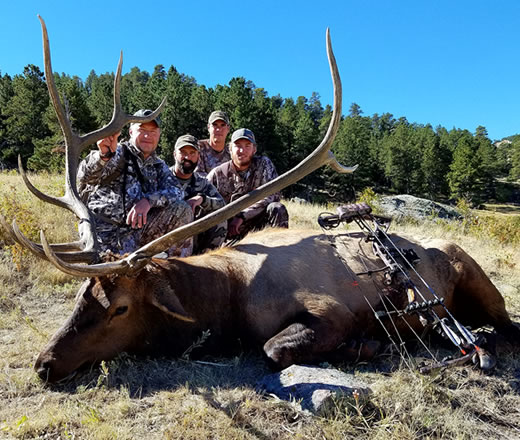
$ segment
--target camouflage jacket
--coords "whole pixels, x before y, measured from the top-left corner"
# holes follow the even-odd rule
[[[167,206],[169,202],[184,199],[184,194],[165,162],[154,153],[145,160],[139,149],[131,144],[127,143],[118,144],[115,154],[108,162],[100,159],[98,150],[92,151],[80,164],[78,172],[79,189],[80,195],[90,209],[95,213],[118,224],[125,224],[126,215],[137,202],[143,198],[148,200],[152,208],[158,208]],[[127,152],[125,157],[125,147]]]
[[[174,177],[178,182],[177,186],[181,188],[184,191],[186,200],[198,195],[202,195],[204,199],[200,206],[204,214],[214,211],[223,207],[226,203],[223,198],[214,186],[204,177],[195,172],[190,179],[182,179],[174,175]],[[169,169],[174,173],[174,166]]]
[[[198,144],[200,149],[200,156],[196,172],[198,172],[200,176],[204,177],[214,168],[232,159],[231,158],[229,149],[227,144],[222,152],[217,152],[210,146],[209,139],[204,140],[200,140]]]
[[[264,184],[276,178],[278,175],[274,166],[270,159],[264,156],[254,156],[250,166],[247,170],[239,172],[235,168],[231,160],[217,167],[210,172],[207,177],[208,181],[214,185],[227,203],[233,201]],[[266,209],[269,204],[280,200],[280,193],[275,193],[257,202],[240,213],[248,220],[256,216]]]

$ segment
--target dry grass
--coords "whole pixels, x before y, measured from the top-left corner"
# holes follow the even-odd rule
[[[397,366],[395,358],[383,357],[370,364],[340,365],[345,371],[355,372],[371,384],[375,394],[363,402],[350,397],[338,398],[331,407],[319,416],[311,416],[301,411],[297,402],[282,402],[272,396],[255,392],[254,383],[269,371],[258,353],[241,353],[236,358],[212,359],[212,365],[173,359],[141,359],[125,355],[80,374],[67,382],[53,387],[45,386],[32,370],[35,357],[72,309],[78,281],[27,255],[22,255],[17,262],[19,271],[13,261],[13,250],[4,243],[0,251],[0,338],[2,349],[0,370],[0,438],[29,439],[272,439],[507,439],[520,438],[520,356],[508,346],[501,347],[497,369],[489,376],[470,367],[459,367],[426,377]],[[457,229],[432,222],[426,225],[394,225],[391,230],[415,235],[444,236],[461,244],[484,268],[504,294],[509,309],[515,317],[520,311],[520,246],[462,233]],[[38,202],[23,190],[19,177],[2,174],[0,178],[0,207],[3,213],[15,206],[17,219],[36,229],[42,225],[55,240],[68,240],[74,236],[74,219]],[[335,209],[289,203],[292,227],[318,227],[314,220],[320,212]],[[45,176],[37,178],[37,184],[58,195],[61,178]],[[31,223],[34,213],[39,214],[36,224]]]

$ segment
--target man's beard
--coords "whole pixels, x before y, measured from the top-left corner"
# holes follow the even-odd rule
[[[187,159],[177,164],[179,167],[182,173],[186,175],[188,174],[192,174],[197,166],[197,163],[191,161]]]

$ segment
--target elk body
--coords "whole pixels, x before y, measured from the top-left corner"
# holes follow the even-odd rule
[[[326,237],[313,232],[272,230],[253,234],[234,247],[184,259],[157,260],[154,255],[187,238],[198,234],[232,217],[255,202],[296,182],[324,164],[341,173],[353,173],[357,167],[345,167],[339,164],[330,150],[341,120],[341,83],[327,30],[327,50],[334,88],[334,107],[329,127],[320,145],[303,161],[285,174],[205,217],[168,233],[115,262],[102,262],[96,237],[95,218],[79,197],[75,183],[80,153],[96,141],[120,131],[126,123],[147,122],[156,118],[165,103],[147,117],[130,116],[123,113],[119,96],[122,62],[121,58],[114,81],[114,114],[108,125],[84,136],[75,133],[54,85],[47,32],[42,18],[45,72],[50,96],[63,132],[66,148],[66,196],[56,198],[43,194],[30,183],[20,164],[20,170],[27,186],[37,197],[73,212],[79,219],[79,240],[73,243],[49,244],[42,231],[40,244],[26,238],[13,221],[10,226],[1,214],[0,223],[12,239],[65,272],[76,276],[89,278],[79,290],[74,312],[38,357],[35,367],[42,380],[55,381],[65,377],[84,364],[111,358],[122,352],[175,355],[181,353],[205,330],[211,330],[211,336],[203,348],[221,353],[239,339],[242,346],[262,346],[269,360],[279,368],[298,362],[311,362],[338,351],[344,344],[362,337],[377,337],[381,330],[369,305],[379,308],[381,281],[376,273],[370,278],[354,275],[382,265],[365,243],[354,235],[340,237],[344,245],[333,247]],[[473,325],[489,324],[507,334],[516,334],[504,306],[503,298],[477,264],[457,246],[443,242],[416,242],[399,237],[395,243],[402,248],[413,248],[421,259],[418,269],[446,305],[463,323]],[[408,324],[418,329],[420,325],[417,318],[411,317]],[[409,327],[401,320],[398,330],[405,332]],[[403,299],[406,295],[397,296],[397,307]]]
[[[373,255],[369,245],[356,233],[335,236],[346,245],[332,247],[327,237],[317,232],[270,230],[251,235],[235,247],[183,259],[154,260],[135,277],[122,276],[93,278],[85,282],[79,293],[73,314],[38,357],[35,367],[42,379],[52,381],[65,377],[83,364],[111,358],[122,352],[179,356],[206,330],[210,329],[211,335],[202,348],[208,352],[224,353],[239,342],[241,347],[263,347],[266,356],[275,367],[283,368],[294,363],[310,363],[341,354],[339,347],[362,338],[380,338],[382,326],[375,319],[367,300],[377,309],[381,309],[378,291],[384,287],[381,273],[369,276],[353,274],[381,267],[381,261]],[[401,237],[393,237],[399,247],[414,249],[420,259],[417,269],[461,323],[474,326],[491,325],[505,333],[514,330],[505,308],[503,298],[476,262],[457,246],[440,240],[417,242]],[[414,316],[406,318],[418,333],[422,331],[422,326]],[[403,336],[410,332],[404,322],[396,321]],[[407,293],[400,291],[401,304],[396,305],[404,307]],[[442,318],[444,309],[438,307],[437,312]],[[345,262],[338,258],[339,251]]]

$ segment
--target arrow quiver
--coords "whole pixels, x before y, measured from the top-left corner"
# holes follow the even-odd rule
[[[415,314],[426,329],[432,328],[459,349],[461,356],[455,360],[451,359],[438,362],[432,366],[420,368],[421,372],[425,373],[441,367],[458,364],[471,360],[475,363],[479,363],[481,369],[489,369],[495,366],[495,360],[480,346],[485,340],[482,334],[478,337],[456,320],[444,304],[444,299],[438,296],[417,271],[415,267],[420,259],[413,249],[402,249],[397,247],[387,233],[392,218],[372,214],[371,206],[365,203],[357,203],[338,207],[336,214],[326,212],[319,215],[318,220],[319,225],[326,231],[337,227],[342,223],[349,223],[354,221],[365,235],[365,240],[372,243],[372,248],[375,255],[380,258],[384,265],[381,269],[359,273],[355,275],[371,275],[376,272],[384,272],[383,281],[385,285],[389,286],[394,282],[396,275],[403,279],[407,297],[407,305],[400,310],[391,303],[391,308],[385,306],[383,310],[376,310],[369,304],[376,318],[381,324],[392,342],[394,341],[382,319],[402,318]],[[423,288],[430,292],[431,299],[427,299],[410,277],[409,272],[413,272],[420,281]],[[435,310],[436,306],[444,309],[446,317],[440,318]]]

